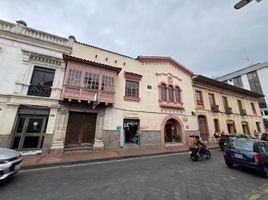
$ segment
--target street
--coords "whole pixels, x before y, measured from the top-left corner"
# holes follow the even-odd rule
[[[159,200],[157,199],[178,200],[198,199],[207,200],[224,200],[248,199],[255,193],[268,187],[268,180],[262,177],[257,173],[251,170],[239,168],[230,169],[226,167],[223,158],[222,152],[217,149],[212,151],[212,156],[210,160],[203,160],[196,162],[192,162],[187,153],[181,153],[143,158],[136,158],[121,160],[115,160],[98,163],[92,163],[70,166],[22,171],[17,174],[6,181],[0,183],[0,200],[41,200],[62,199],[66,200],[73,199],[85,200],[88,199],[104,199],[123,200],[130,199]]]

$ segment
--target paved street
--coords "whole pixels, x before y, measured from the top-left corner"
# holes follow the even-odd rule
[[[253,171],[239,168],[233,169],[227,168],[224,163],[222,153],[218,150],[212,150],[212,159],[196,162],[192,162],[189,158],[189,154],[183,153],[145,158],[138,158],[116,161],[116,160],[99,163],[84,164],[80,166],[70,166],[58,168],[43,169],[23,171],[10,179],[0,184],[0,200],[27,200],[76,199],[82,200],[91,199],[111,199],[115,200],[136,199],[152,200],[165,199],[170,200],[174,199],[179,200],[195,199],[212,200],[217,200],[248,199],[257,192],[268,188],[268,179],[263,178]]]

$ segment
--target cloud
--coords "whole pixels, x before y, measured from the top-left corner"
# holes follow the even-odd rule
[[[268,33],[268,28],[266,24],[268,2],[264,1],[257,3],[253,1],[242,9],[236,10],[232,7],[238,0],[229,1],[215,0],[194,0],[190,1],[184,0],[168,0],[164,1],[160,0],[134,0],[130,1],[118,0],[95,0],[87,1],[79,0],[75,1],[67,0],[60,0],[52,2],[49,0],[38,1],[28,0],[20,1],[18,0],[0,1],[0,18],[6,20],[14,22],[19,19],[24,19],[30,27],[53,33],[66,37],[73,34],[80,41],[103,48],[130,56],[135,57],[139,55],[154,55],[171,56],[179,62],[184,64],[194,72],[212,76],[224,74],[245,66],[245,59],[248,55],[254,62],[262,62],[267,61],[268,40],[266,36]]]

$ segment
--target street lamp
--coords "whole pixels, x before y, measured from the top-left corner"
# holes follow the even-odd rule
[[[253,0],[242,0],[238,2],[234,7],[235,9],[239,9],[243,7],[252,1]],[[261,0],[255,0],[259,3]]]

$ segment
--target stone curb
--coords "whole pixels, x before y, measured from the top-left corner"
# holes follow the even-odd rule
[[[46,168],[60,166],[74,165],[79,164],[90,163],[107,161],[114,160],[122,160],[132,158],[138,158],[154,156],[170,154],[174,154],[186,152],[189,150],[182,150],[180,151],[161,152],[153,153],[139,154],[133,155],[119,156],[113,157],[99,158],[83,160],[70,161],[66,161],[54,163],[32,164],[34,165],[22,166],[21,170],[25,170],[36,169]],[[211,147],[208,149],[220,149],[217,147]]]

